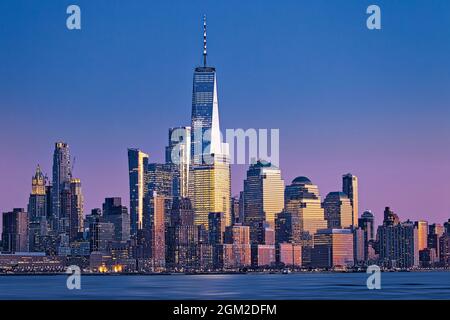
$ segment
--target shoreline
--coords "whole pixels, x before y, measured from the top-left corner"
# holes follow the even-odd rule
[[[191,272],[156,272],[138,273],[132,272],[128,273],[124,272],[120,273],[81,273],[82,276],[168,276],[197,275],[277,275],[300,274],[347,274],[362,273],[366,274],[366,271],[292,271],[288,273],[283,273],[282,271],[276,272],[263,271],[259,272],[239,272]],[[0,277],[17,276],[67,276],[70,274],[63,272],[47,272],[45,273],[0,273]],[[450,269],[437,269],[429,270],[423,269],[425,270],[390,270],[380,271],[383,273],[423,273],[446,272],[450,272]]]

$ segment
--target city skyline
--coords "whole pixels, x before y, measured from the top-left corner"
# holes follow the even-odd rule
[[[317,183],[303,174],[288,182],[283,179],[282,168],[279,164],[279,139],[262,142],[248,136],[249,165],[239,198],[231,195],[231,165],[246,149],[238,146],[234,155],[234,144],[227,132],[225,141],[220,131],[220,87],[215,65],[209,62],[207,46],[207,19],[203,15],[202,65],[194,68],[192,85],[191,126],[168,127],[169,138],[165,147],[161,150],[165,157],[164,163],[154,161],[146,150],[133,147],[128,148],[129,208],[122,204],[122,197],[107,195],[101,207],[86,210],[84,184],[75,170],[76,158],[67,142],[58,140],[54,144],[51,182],[42,172],[41,165],[37,165],[32,181],[27,210],[14,206],[13,210],[2,212],[2,255],[11,256],[9,264],[2,266],[15,272],[53,272],[61,270],[72,259],[80,271],[99,273],[220,272],[231,270],[238,272],[275,270],[289,274],[289,268],[296,270],[346,270],[360,271],[373,267],[394,270],[414,270],[422,268],[447,268],[450,264],[450,219],[437,224],[425,217],[413,221],[392,210],[389,204],[385,205],[382,224],[376,225],[373,212],[365,210],[360,216],[361,180],[351,172],[342,174],[342,188],[325,194]],[[342,152],[349,158],[354,155],[352,136],[342,146]],[[15,259],[25,260],[29,257],[28,265],[14,264]],[[91,166],[96,167],[99,161],[91,155]],[[303,155],[309,155],[307,148],[302,148]],[[382,191],[392,180],[385,180]],[[257,152],[251,151],[258,143]],[[372,236],[377,225],[376,238]],[[270,157],[266,152],[270,146]],[[304,141],[297,136],[296,141]]]
[[[428,87],[424,99],[433,93],[440,93],[428,121],[436,126],[433,132],[417,130],[422,123],[420,107],[426,101],[421,99],[406,122],[396,122],[402,117],[403,108],[389,109],[394,103],[407,98],[407,94],[403,87],[396,93],[382,90],[381,98],[391,98],[390,104],[375,114],[371,113],[378,105],[365,96],[370,85],[360,92],[358,103],[371,105],[367,110],[369,119],[362,125],[354,122],[354,109],[342,106],[348,101],[351,81],[347,81],[340,89],[345,89],[337,107],[342,113],[331,110],[335,121],[349,120],[356,125],[349,129],[355,144],[342,144],[342,138],[349,136],[340,132],[340,127],[348,128],[341,122],[339,126],[328,119],[325,123],[330,127],[329,133],[323,124],[313,128],[313,134],[308,135],[309,124],[305,129],[295,127],[289,115],[310,119],[314,125],[318,123],[308,109],[315,104],[319,111],[330,111],[332,101],[322,97],[324,101],[314,100],[312,104],[300,104],[297,96],[297,109],[287,107],[284,115],[269,113],[282,95],[275,90],[266,104],[259,101],[248,104],[261,90],[270,78],[254,78],[243,73],[233,76],[237,66],[229,67],[232,62],[242,63],[245,59],[227,56],[227,52],[223,53],[223,23],[230,27],[231,16],[221,19],[215,10],[207,10],[211,32],[210,58],[217,68],[222,122],[228,127],[280,128],[281,156],[281,174],[287,186],[296,176],[307,176],[319,187],[322,200],[328,192],[341,191],[341,176],[349,172],[359,177],[359,215],[367,208],[375,213],[377,225],[381,221],[384,207],[389,206],[401,215],[403,219],[426,220],[430,223],[447,221],[450,203],[445,195],[449,190],[449,155],[443,146],[449,140],[448,129],[442,123],[446,110],[440,110],[448,100],[445,93]],[[1,91],[5,104],[6,125],[2,130],[7,134],[17,127],[26,134],[17,133],[8,141],[2,139],[0,149],[9,151],[2,158],[0,173],[9,182],[1,187],[0,211],[6,212],[18,207],[25,208],[30,189],[30,180],[38,163],[47,175],[51,177],[51,149],[54,142],[62,139],[72,147],[71,154],[76,157],[75,167],[76,177],[82,180],[85,199],[85,215],[91,209],[100,207],[105,197],[128,198],[127,167],[126,148],[137,147],[149,154],[149,162],[163,162],[168,127],[189,125],[189,83],[193,67],[201,65],[199,61],[201,44],[198,20],[202,12],[192,15],[196,25],[183,31],[168,29],[165,34],[169,39],[173,32],[181,37],[187,33],[193,45],[179,41],[187,48],[186,57],[174,62],[180,69],[170,81],[166,78],[148,94],[148,88],[139,76],[146,74],[152,77],[151,68],[160,68],[161,60],[145,62],[144,71],[131,67],[136,72],[139,88],[117,95],[120,103],[113,103],[111,115],[108,109],[109,102],[100,97],[109,93],[111,83],[99,88],[99,92],[88,90],[83,83],[74,84],[79,93],[75,97],[70,94],[70,83],[59,93],[50,93],[48,86],[43,95],[36,92],[43,84],[36,84],[36,88],[28,87],[33,82],[25,81],[25,90],[37,99],[30,101],[19,96],[15,89],[8,93]],[[121,103],[132,104],[136,96],[141,98],[132,110],[146,110],[146,122],[136,118],[136,124],[119,122]],[[160,97],[155,101],[161,102],[169,81],[176,98],[163,103],[164,107],[174,103],[176,112],[170,112],[170,117],[154,103],[143,103],[144,98]],[[232,195],[236,195],[242,190],[247,166],[232,166]],[[57,122],[50,117],[57,104],[69,103],[62,111],[63,120],[72,119],[78,125],[63,127],[58,123],[49,128],[49,122]],[[91,36],[88,25],[79,36],[63,35],[80,44]],[[387,139],[372,129],[378,126],[380,131],[390,131],[394,123],[398,134]],[[386,44],[371,34],[366,34],[366,41],[374,45]],[[122,128],[132,131],[124,138],[110,131]],[[51,85],[59,75],[52,64],[52,75],[46,85]],[[424,73],[435,80],[445,81],[445,75]],[[100,114],[89,110],[95,101],[100,102]],[[37,77],[36,70],[21,71],[20,75]],[[247,101],[248,113],[238,111],[243,105],[237,98]],[[244,86],[252,79],[249,92],[238,90],[236,86]],[[298,149],[304,145],[304,140],[313,140],[306,143],[308,155]],[[424,191],[420,181],[436,186]],[[19,116],[17,109],[21,106],[30,112]],[[42,123],[33,123],[34,117],[42,113]],[[257,63],[252,62],[249,69],[258,73]],[[441,44],[441,54],[450,51],[447,45]],[[84,79],[82,70],[75,73],[75,79]],[[258,53],[248,51],[240,54],[253,57]],[[257,114],[260,102],[265,106],[263,113]],[[112,128],[99,124],[105,118]],[[36,140],[30,141],[30,132],[36,132]],[[388,74],[386,70],[377,74],[381,79]],[[87,119],[70,113],[75,109]],[[0,84],[7,84],[6,79],[0,75]],[[86,68],[89,64],[86,59],[80,68]],[[432,195],[434,202],[422,200]],[[361,132],[367,141],[355,136]],[[337,139],[334,143],[324,143],[331,138]],[[97,73],[94,78],[99,81],[103,76]],[[11,76],[13,86],[19,79]],[[11,75],[12,69],[6,68],[6,75]],[[125,27],[131,27],[129,21],[124,21]],[[333,78],[341,73],[331,71]],[[191,17],[183,23],[191,25]],[[348,62],[338,66],[354,66]],[[30,127],[18,126],[22,121]],[[293,63],[298,69],[306,66]],[[151,119],[160,114],[161,120]],[[377,143],[381,136],[384,143]],[[439,26],[439,20],[431,26]],[[256,14],[256,20],[263,18]],[[305,80],[297,79],[303,85]],[[366,147],[366,154],[360,153]],[[256,90],[254,85],[263,87]],[[55,137],[55,132],[63,132]]]

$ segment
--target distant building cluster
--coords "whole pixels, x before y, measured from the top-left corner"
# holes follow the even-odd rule
[[[88,272],[196,272],[292,269],[346,270],[376,264],[385,269],[402,269],[439,267],[450,268],[450,220],[443,224],[429,224],[425,221],[402,221],[389,207],[385,208],[383,223],[376,228],[373,212],[365,211],[359,216],[358,178],[350,173],[342,176],[342,191],[331,192],[322,200],[318,187],[307,177],[299,176],[286,186],[279,167],[261,159],[250,164],[240,195],[231,197],[229,146],[221,141],[220,133],[216,69],[207,65],[206,36],[206,23],[204,23],[203,66],[195,68],[193,81],[191,126],[170,127],[165,163],[151,163],[149,155],[138,149],[128,149],[129,181],[129,208],[123,205],[121,197],[105,198],[102,208],[96,208],[85,214],[81,180],[73,176],[73,166],[68,144],[59,141],[55,145],[51,180],[37,167],[33,177],[27,209],[16,209],[2,214],[3,226],[1,242],[0,272],[62,272],[66,266],[76,264]]]

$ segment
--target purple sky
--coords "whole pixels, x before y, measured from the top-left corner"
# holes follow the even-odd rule
[[[173,2],[170,6],[162,2],[76,1],[82,9],[82,31],[68,31],[65,27],[65,10],[70,2],[8,0],[0,2],[0,120],[0,212],[26,206],[31,186],[31,177],[38,162],[51,177],[51,164],[54,141],[63,140],[70,144],[72,155],[76,156],[75,175],[82,179],[86,212],[100,206],[105,196],[122,196],[128,206],[127,147],[138,147],[149,153],[152,161],[163,162],[168,127],[189,124],[193,68],[201,62],[201,16],[208,13],[208,39],[209,61],[218,69],[219,105],[222,128],[280,128],[281,168],[286,183],[300,175],[308,176],[320,189],[323,199],[329,191],[341,190],[341,175],[350,171],[360,178],[360,210],[372,209],[380,223],[384,206],[390,206],[403,219],[422,219],[441,223],[450,218],[450,6],[447,1],[410,1],[407,12],[399,2],[377,1],[382,9],[382,31],[369,31],[365,26],[367,1],[347,1],[332,4],[328,1],[288,1],[282,5],[263,1],[243,3],[236,1],[206,4],[201,1]],[[235,166],[232,181],[234,195],[241,190],[246,166]]]

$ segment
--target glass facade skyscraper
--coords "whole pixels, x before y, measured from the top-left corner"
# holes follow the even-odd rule
[[[314,248],[312,252],[312,266],[322,268],[347,267],[351,267],[354,263],[353,240],[353,235],[351,230],[347,229],[321,229],[314,236]]]
[[[203,66],[195,68],[193,80],[191,126],[191,169],[189,187],[189,196],[192,200],[195,216],[195,224],[208,227],[208,213],[213,212],[223,212],[226,225],[231,225],[231,201],[230,166],[228,152],[228,145],[221,142],[219,119],[216,68],[207,66],[206,59],[207,54],[206,47],[206,19],[204,26]]]
[[[299,216],[302,233],[302,237],[306,240],[307,238],[311,239],[312,237],[318,230],[327,228],[327,222],[325,219],[324,210],[321,204],[321,200],[318,187],[311,182],[307,177],[298,177],[293,180],[291,184],[285,188],[285,210],[293,214],[297,214]]]
[[[342,192],[330,192],[325,198],[323,205],[325,211],[325,215],[328,223],[328,228],[351,228],[353,224],[352,216],[353,214],[352,210],[353,210],[350,200],[346,194]]]
[[[359,203],[358,190],[358,178],[350,173],[343,175],[343,193],[347,194],[350,200],[353,209],[352,214],[353,212],[352,219],[353,223],[352,223],[354,227],[358,227],[358,220],[359,214],[358,207]]]
[[[208,214],[211,212],[223,212],[226,226],[231,225],[231,189],[230,180],[231,180],[229,163],[225,160],[219,162],[216,156],[214,164],[194,165],[191,172],[190,198],[192,199],[193,206],[195,214],[194,220],[196,225],[203,225],[208,229]]]
[[[223,150],[220,135],[220,130],[217,87],[216,70],[214,67],[207,66],[206,27],[206,16],[203,25],[203,66],[195,68],[193,79],[192,104],[191,125],[191,142],[192,146],[191,151],[191,157],[194,164],[212,163],[203,158],[207,155],[214,154],[221,154]]]
[[[65,185],[70,184],[71,174],[70,156],[69,147],[67,143],[61,142],[56,142],[53,157],[53,167],[52,172],[53,176],[52,183],[52,211],[53,217],[52,226],[55,231],[58,231],[59,227],[59,221],[61,214],[61,195],[64,189]]]
[[[189,169],[191,161],[191,127],[176,127],[169,129],[169,143],[166,149],[166,163],[171,165],[173,173],[173,184],[172,188],[174,197],[187,197],[189,188]]]
[[[284,202],[284,182],[281,177],[281,173],[279,169],[268,162],[262,161],[258,161],[251,165],[247,172],[247,177],[244,183],[244,220],[246,225],[250,226],[250,234],[252,243],[262,243],[263,235],[262,235],[264,224],[269,224],[273,229],[275,226],[275,220],[278,214],[283,210]]]
[[[142,229],[143,223],[144,199],[147,193],[147,185],[146,181],[147,177],[148,162],[149,156],[145,153],[138,149],[128,149],[129,177],[130,203],[130,217],[131,225],[130,229],[131,235],[137,235],[137,230]]]

